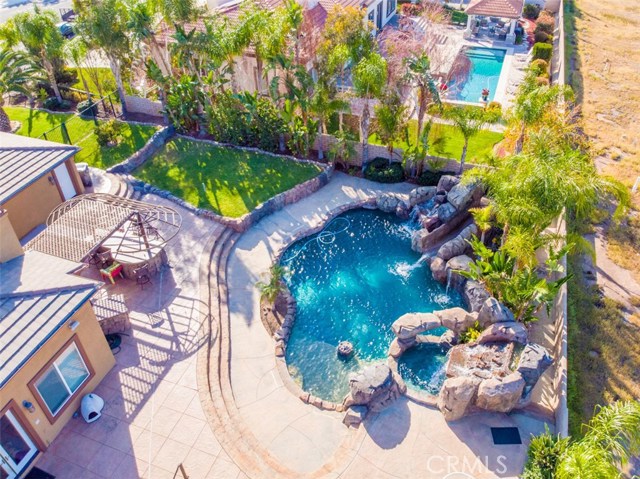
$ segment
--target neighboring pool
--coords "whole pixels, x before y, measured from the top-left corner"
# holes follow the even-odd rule
[[[343,214],[330,221],[322,232],[297,241],[284,252],[280,263],[290,269],[285,279],[297,303],[297,315],[287,347],[286,358],[289,371],[305,390],[323,399],[340,402],[348,392],[348,373],[362,368],[365,363],[386,358],[389,345],[394,336],[389,326],[401,315],[408,312],[425,312],[463,305],[460,296],[453,291],[446,294],[445,287],[434,280],[428,267],[411,248],[411,230],[407,223],[395,215],[372,210],[357,209]],[[336,348],[341,340],[349,340],[354,344],[355,355],[346,361],[337,357]],[[438,370],[445,357],[438,349],[425,356],[425,361],[434,361],[434,371]]]
[[[506,51],[502,49],[497,49],[477,47],[469,47],[464,50],[465,55],[468,57],[471,63],[471,69],[468,76],[464,82],[457,84],[454,82],[450,86],[448,99],[471,102],[477,103],[481,101],[481,96],[483,88],[488,88],[490,92],[488,100],[491,101],[494,99],[505,57]]]

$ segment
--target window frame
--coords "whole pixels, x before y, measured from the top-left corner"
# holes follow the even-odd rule
[[[95,375],[95,371],[89,361],[85,350],[80,341],[78,341],[75,334],[71,339],[66,342],[56,353],[38,372],[28,384],[28,386],[36,401],[51,424],[53,424],[64,412],[70,405],[76,397],[78,397],[87,384],[92,380]],[[68,384],[56,365],[56,363],[71,347],[75,347],[88,373],[88,375],[82,382],[74,392],[69,395],[57,411],[52,412],[49,408],[37,387],[37,384],[53,367],[59,376],[68,392],[70,392]]]

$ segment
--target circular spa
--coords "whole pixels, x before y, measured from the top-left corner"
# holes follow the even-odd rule
[[[297,304],[297,313],[286,350],[286,362],[291,375],[305,391],[325,400],[340,402],[348,391],[348,375],[365,367],[368,363],[386,359],[390,342],[395,338],[390,325],[400,316],[409,312],[428,312],[463,305],[458,292],[450,291],[433,279],[426,261],[411,249],[412,222],[377,210],[357,209],[345,213],[328,222],[322,231],[294,243],[282,255],[280,264],[288,269],[285,280]],[[436,394],[441,385],[445,354],[437,347],[426,348],[421,345],[416,351],[425,353],[410,359],[411,367],[422,380],[408,384]],[[338,346],[346,341],[354,347],[351,354],[338,354]],[[443,329],[428,332],[433,335],[443,334]]]

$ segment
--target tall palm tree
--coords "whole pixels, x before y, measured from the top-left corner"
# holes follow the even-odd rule
[[[517,129],[518,133],[515,150],[516,154],[522,151],[524,146],[527,128],[531,127],[537,123],[547,114],[551,111],[554,112],[557,110],[548,108],[562,100],[569,100],[573,99],[573,92],[569,86],[565,85],[555,85],[551,86],[547,85],[537,86],[534,72],[529,72],[520,88],[520,92],[516,97],[511,113],[510,123]]]
[[[57,27],[57,17],[53,10],[42,10],[36,6],[33,12],[26,12],[17,14],[7,28],[11,29],[11,24],[15,30],[15,37],[27,52],[34,57],[39,59],[47,74],[48,79],[56,97],[60,102],[62,98],[55,76],[56,71],[55,62],[63,57],[64,38]]]
[[[134,42],[145,46],[151,52],[156,52],[154,56],[157,60],[159,68],[166,74],[171,73],[171,68],[166,58],[162,53],[156,38],[156,30],[158,27],[158,15],[156,10],[157,4],[152,1],[149,0],[140,2],[131,2],[127,4],[128,14],[127,25],[127,29],[131,32]]]
[[[431,66],[429,56],[425,53],[410,57],[406,60],[407,72],[407,76],[409,81],[416,90],[417,102],[417,119],[418,123],[416,135],[417,140],[421,136],[424,119],[429,107],[434,104],[441,105],[441,101],[438,89],[430,70]]]
[[[474,107],[451,107],[444,110],[444,116],[446,119],[450,120],[463,136],[464,140],[463,148],[461,153],[460,162],[459,174],[463,174],[469,140],[477,134],[485,125],[491,121],[490,115],[484,110]]]
[[[362,159],[363,169],[368,160],[368,142],[370,127],[370,101],[380,97],[386,84],[387,72],[387,62],[379,53],[373,52],[360,60],[353,69],[353,85],[356,93],[364,102],[363,109],[360,121],[360,129],[362,148]]]
[[[85,3],[79,8],[77,25],[79,32],[84,38],[88,45],[100,50],[104,53],[108,60],[116,82],[117,91],[121,102],[123,117],[127,115],[126,95],[123,78],[123,64],[130,53],[130,41],[128,33],[128,9],[121,0],[99,0],[91,3]]]
[[[392,91],[383,96],[379,105],[376,106],[374,110],[376,115],[376,119],[374,129],[377,135],[384,145],[386,145],[389,156],[389,165],[393,161],[394,143],[400,139],[405,130],[408,119],[406,117],[407,108],[398,94]]]
[[[319,125],[318,155],[319,159],[324,159],[324,147],[322,133],[327,134],[327,123],[334,113],[348,109],[350,103],[333,95],[329,87],[318,83],[311,98],[310,109],[313,115],[317,118]]]
[[[11,92],[19,93],[30,96],[31,92],[30,87],[32,83],[43,79],[41,71],[35,63],[25,54],[5,47],[0,52],[0,131],[6,132],[11,130],[10,120],[4,109],[4,95]]]

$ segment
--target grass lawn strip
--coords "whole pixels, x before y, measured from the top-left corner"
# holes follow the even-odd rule
[[[145,145],[146,143],[157,130],[154,126],[126,123],[123,133],[123,140],[117,146],[109,147],[99,146],[93,133],[95,125],[93,120],[80,118],[70,113],[55,113],[19,107],[4,107],[11,120],[21,121],[21,128],[16,132],[24,136],[37,137],[50,130],[64,121],[68,121],[67,127],[72,143],[82,148],[75,158],[75,162],[85,162],[94,167],[105,169],[123,161]],[[60,129],[47,136],[50,141],[64,142]]]
[[[270,198],[318,175],[321,171],[319,166],[309,163],[300,163],[285,158],[238,149],[214,146],[209,143],[180,138],[171,141],[150,160],[133,173],[137,178],[172,193],[197,207],[209,209],[218,214],[229,217],[239,217],[249,212]]]

